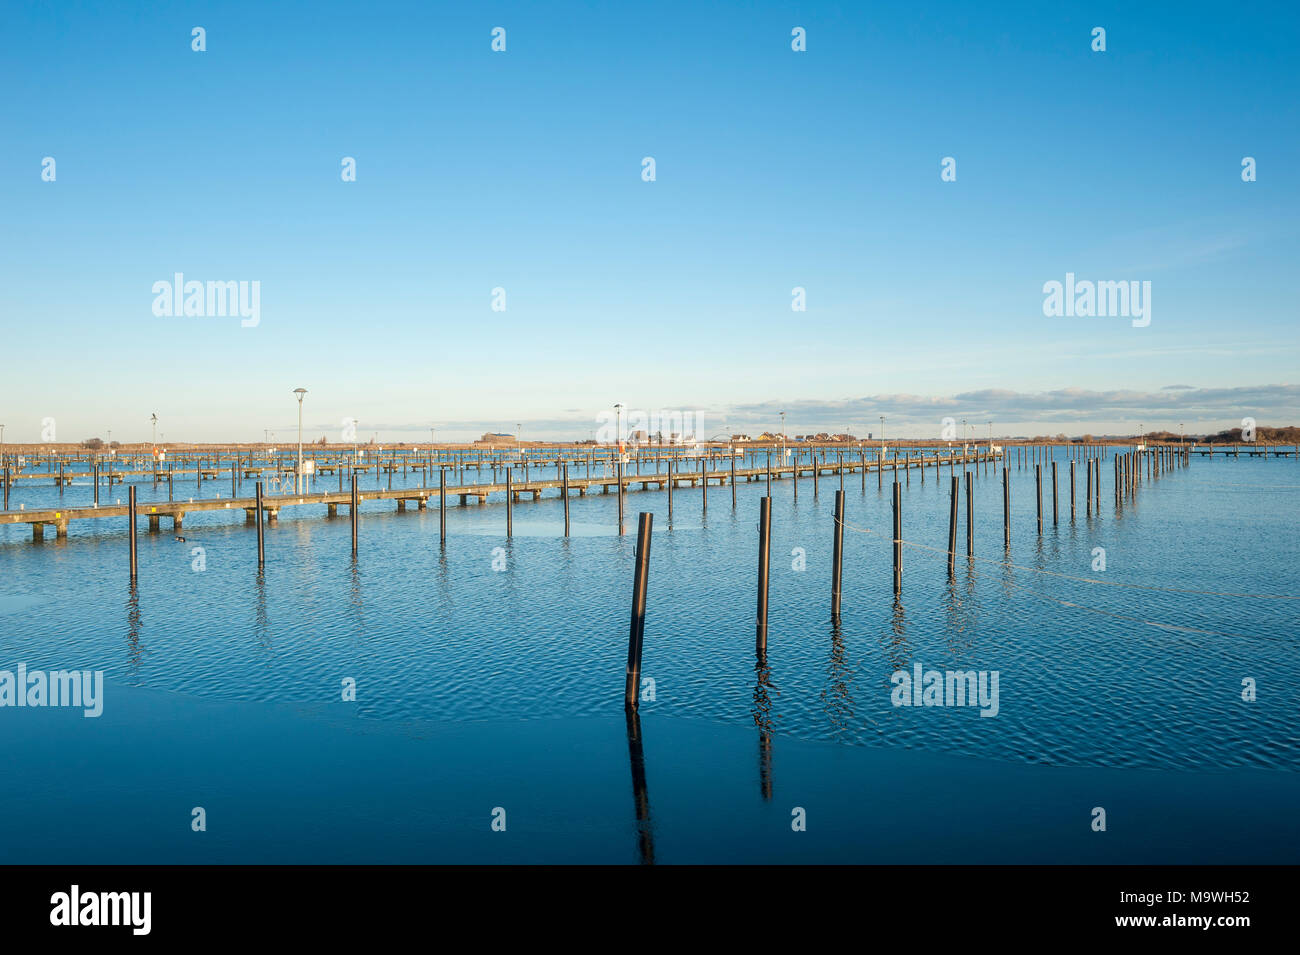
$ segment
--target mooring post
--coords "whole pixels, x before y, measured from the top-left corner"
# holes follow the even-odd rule
[[[968,558],[973,557],[973,548],[974,532],[973,530],[974,508],[971,473],[965,471],[966,502],[967,506],[966,510],[967,536],[967,554]]]
[[[621,450],[617,457],[615,472],[617,484],[618,526],[618,532],[620,535],[624,533],[624,500],[623,467]]]
[[[1010,496],[1009,473],[1005,466],[1002,470],[1003,482],[1004,524],[1004,548],[1009,551],[1010,545]]]
[[[901,594],[902,574],[902,488],[896,479],[893,488],[893,572],[894,594],[896,598]]]
[[[833,547],[831,600],[832,621],[839,622],[841,607],[843,541],[845,508],[845,496],[843,491],[837,491],[834,510]]]
[[[1070,491],[1070,519],[1073,524],[1076,512],[1075,503],[1076,494],[1075,493],[1075,463],[1072,459],[1070,463],[1069,477]]]
[[[439,471],[439,516],[440,544],[445,544],[446,538],[446,472],[445,468],[440,466]]]
[[[1057,465],[1057,461],[1051,460],[1052,482],[1053,516],[1053,523],[1055,527],[1059,522],[1058,484]]]
[[[707,463],[701,458],[701,478],[702,500],[702,515],[707,513],[707,500],[708,478]]]
[[[729,451],[730,463],[730,479],[733,510],[737,507],[736,470],[734,448]],[[770,472],[770,454],[769,456],[769,474]]]
[[[512,476],[513,472],[513,467],[506,468],[506,526],[507,538],[512,538],[512,529],[513,497],[514,497]],[[620,495],[620,515],[619,513],[620,534],[622,529],[622,501]]]
[[[759,531],[758,589],[757,598],[756,629],[756,648],[759,654],[765,654],[767,646],[769,570],[770,561],[771,498],[766,496],[760,500]]]
[[[1043,524],[1042,489],[1041,468],[1041,464],[1034,464],[1036,491],[1037,529],[1039,536],[1042,536]]]
[[[99,467],[97,459],[93,466],[93,504],[98,507],[99,499]]]
[[[951,475],[950,518],[948,540],[948,574],[950,579],[954,578],[956,540],[957,536],[958,503],[959,489],[958,477]]]
[[[357,483],[357,475],[353,472],[351,478],[351,496],[350,511],[352,554],[354,561],[358,553],[359,509],[359,495]]]
[[[137,514],[136,491],[135,486],[129,486],[128,492],[129,548],[129,563],[130,581],[136,582],[138,566],[137,559],[137,539],[136,520]]]
[[[648,574],[653,516],[652,512],[641,512],[639,516],[638,535],[634,559],[634,575],[628,656],[626,671],[625,694],[625,709],[636,711],[639,702],[638,695],[640,677],[648,581]]]
[[[264,556],[263,499],[263,482],[257,481],[255,487],[257,556],[259,572],[264,569]]]
[[[570,511],[569,488],[567,469],[567,463],[562,464],[562,489],[564,517],[564,536],[567,538],[570,534]]]
[[[675,482],[674,471],[674,459],[670,456],[667,462],[668,482],[668,519],[671,525],[673,518],[673,494]]]

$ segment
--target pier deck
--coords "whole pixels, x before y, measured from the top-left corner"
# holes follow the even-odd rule
[[[751,482],[765,480],[770,468],[764,467],[705,470],[662,470],[646,473],[605,474],[589,477],[568,477],[568,492],[584,496],[595,487],[605,493],[633,490],[637,484],[642,491],[666,489],[671,480],[674,487],[698,487],[701,482],[725,487],[731,480]],[[883,461],[861,457],[856,460],[801,462],[770,467],[772,480],[810,476],[850,474],[862,471],[892,471],[927,467],[942,468],[1002,460],[1003,451],[908,457]],[[70,522],[127,516],[130,508],[125,502],[75,507],[53,507],[0,511],[0,525],[25,523],[32,526],[33,541],[43,541],[46,527],[53,527],[58,538],[65,537]],[[173,528],[179,531],[188,512],[244,510],[247,522],[255,521],[257,505],[255,496],[218,496],[210,498],[138,503],[136,515],[148,518],[150,531],[159,531],[162,519],[171,519]],[[515,501],[528,494],[536,501],[546,492],[564,493],[565,479],[549,478],[448,485],[445,490],[447,498],[458,497],[463,506],[472,497],[485,504],[491,495],[511,493]],[[351,506],[351,489],[263,496],[262,509],[268,521],[276,522],[280,509],[324,504],[330,517],[337,513],[338,505]],[[358,490],[360,501],[392,500],[402,512],[412,500],[421,509],[442,493],[439,487]],[[373,465],[356,470],[374,470]]]

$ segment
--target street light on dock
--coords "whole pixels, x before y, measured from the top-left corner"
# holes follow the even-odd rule
[[[302,407],[303,399],[307,391],[305,388],[296,388],[293,393],[296,394],[299,406],[298,425],[298,439],[297,462],[295,481],[295,493],[302,493],[301,486],[303,462],[302,455]]]

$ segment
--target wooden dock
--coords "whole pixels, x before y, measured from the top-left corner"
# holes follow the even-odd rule
[[[965,454],[903,455],[891,459],[869,458],[864,452],[854,457],[841,454],[837,460],[821,461],[814,460],[761,467],[689,470],[667,469],[640,473],[606,474],[590,477],[561,477],[448,485],[444,493],[464,505],[472,498],[485,505],[492,495],[510,495],[513,503],[527,496],[536,501],[549,491],[562,496],[566,485],[570,495],[584,496],[596,489],[605,494],[642,490],[666,490],[671,482],[673,488],[761,481],[770,475],[772,480],[845,475],[863,471],[893,471],[932,467],[938,470],[1001,461],[1004,452],[979,451]],[[0,511],[0,524],[30,524],[34,541],[43,541],[47,527],[53,527],[57,538],[65,538],[71,522],[125,517],[130,513],[127,503],[74,507],[53,507]],[[138,503],[137,515],[147,517],[150,531],[159,532],[163,518],[171,521],[173,529],[180,531],[187,513],[243,509],[247,523],[256,522],[257,504],[256,496],[218,496],[210,498]],[[336,516],[339,506],[351,507],[351,488],[321,492],[264,496],[261,509],[267,521],[276,522],[281,509],[324,504],[328,516]],[[426,508],[431,499],[445,506],[440,487],[425,487],[358,491],[360,501],[395,501],[397,511],[405,511],[412,502],[418,510]],[[356,470],[370,472],[372,465]]]

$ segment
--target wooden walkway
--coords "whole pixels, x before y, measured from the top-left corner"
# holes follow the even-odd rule
[[[930,467],[955,470],[959,467],[1002,460],[1003,451],[965,454],[904,457],[879,462],[871,459],[800,463],[779,466],[698,471],[664,470],[653,473],[610,475],[566,478],[569,492],[584,496],[596,488],[605,494],[633,490],[638,484],[642,490],[692,487],[766,480],[769,472],[773,480],[854,473],[860,471],[891,471]],[[96,506],[42,508],[0,511],[0,525],[25,523],[31,525],[34,542],[44,540],[46,527],[53,527],[58,538],[66,537],[70,522],[129,516],[129,505],[115,503]],[[248,495],[214,498],[137,503],[137,516],[147,517],[151,531],[159,531],[162,519],[170,519],[175,530],[181,530],[186,513],[243,509],[247,523],[256,521],[257,498]],[[565,478],[549,478],[449,485],[445,489],[446,498],[458,497],[463,506],[472,498],[485,505],[492,494],[505,495],[508,490],[516,502],[526,495],[537,501],[546,492],[564,493]],[[336,491],[264,496],[261,509],[269,522],[276,522],[280,509],[325,504],[328,516],[336,516],[339,506],[350,507],[351,488]],[[445,507],[440,487],[357,490],[360,501],[392,500],[401,512],[412,502],[423,510],[433,498]]]

